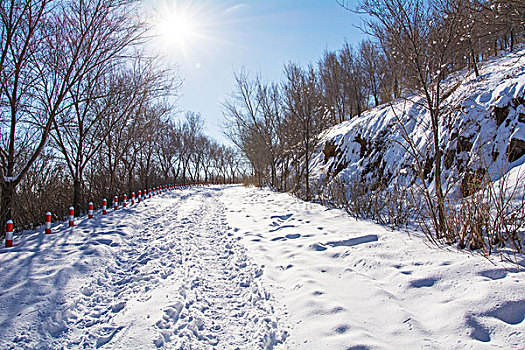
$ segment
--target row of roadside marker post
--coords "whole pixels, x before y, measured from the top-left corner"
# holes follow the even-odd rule
[[[222,183],[192,183],[188,184],[166,185],[143,191],[138,191],[138,195],[136,198],[134,191],[131,196],[130,205],[134,205],[144,201],[147,199],[166,191],[171,190],[183,189],[192,187],[210,185],[222,185]],[[8,220],[6,224],[6,234],[5,247],[13,247],[13,233],[14,225],[12,220]],[[45,219],[45,234],[52,234],[51,225],[51,213],[47,211]],[[69,209],[69,227],[75,227],[74,218],[74,208],[72,205]],[[91,201],[88,205],[88,219],[93,219],[94,215],[93,204]],[[102,215],[107,215],[107,200],[103,198],[102,207]],[[119,197],[115,195],[113,203],[113,210],[118,210],[119,206]],[[123,208],[127,208],[128,203],[126,194],[124,194],[122,204]]]

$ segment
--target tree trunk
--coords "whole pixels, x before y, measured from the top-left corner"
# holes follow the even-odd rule
[[[276,167],[275,162],[273,157],[271,157],[271,180],[272,188],[275,189],[277,188],[276,181]]]
[[[133,186],[132,182],[133,178],[133,166],[130,166],[128,170],[128,193],[133,193]]]
[[[15,197],[16,191],[16,187],[13,181],[8,181],[10,182],[5,182],[1,184],[2,194],[1,202],[0,225],[1,225],[0,230],[0,237],[4,237],[5,235],[6,224],[8,220],[13,220],[12,212],[13,214],[13,208],[12,208]]]
[[[447,230],[446,225],[445,213],[444,198],[442,187],[441,178],[441,152],[439,144],[439,113],[437,110],[433,110],[431,118],[432,118],[432,122],[434,150],[434,181],[435,189],[437,200],[437,209],[438,213],[437,224],[436,233],[437,239],[443,238],[446,234]]]
[[[475,74],[476,78],[479,77],[480,74],[477,66],[477,62],[475,53],[471,43],[469,42],[471,58],[473,67]]]
[[[74,178],[73,183],[73,201],[74,213],[76,217],[80,216],[81,210],[81,183],[80,178]]]
[[[309,144],[309,140],[310,132],[309,127],[309,123],[308,121],[306,128],[306,135],[305,146],[306,150],[305,157],[305,171],[306,197],[306,201],[309,201],[310,199],[309,177],[309,159],[310,155]]]

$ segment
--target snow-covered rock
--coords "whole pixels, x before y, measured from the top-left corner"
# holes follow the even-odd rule
[[[522,162],[525,150],[525,49],[521,51],[494,58],[484,63],[478,78],[469,72],[460,72],[449,78],[446,84],[454,88],[443,104],[440,134],[440,142],[442,153],[442,184],[453,194],[468,195],[474,183],[487,175],[496,180]],[[321,186],[337,178],[347,181],[357,180],[385,186],[410,186],[417,181],[414,153],[418,155],[429,184],[433,177],[433,153],[430,126],[430,117],[423,101],[417,95],[366,111],[362,116],[332,127],[324,133],[316,155],[311,162],[312,176]],[[413,142],[415,149],[410,149],[407,139]]]

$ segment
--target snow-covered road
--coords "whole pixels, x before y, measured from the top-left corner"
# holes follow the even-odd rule
[[[178,349],[275,349],[482,348],[488,347],[525,348],[525,278],[515,265],[491,262],[481,257],[428,246],[423,239],[350,218],[342,212],[298,200],[289,195],[239,186],[217,186],[164,193],[134,207],[78,220],[76,227],[71,229],[60,223],[51,235],[43,235],[41,230],[16,236],[18,247],[0,250],[0,348],[78,348],[145,349],[160,347]],[[518,260],[523,266],[525,260],[520,256]]]
[[[279,329],[274,313],[272,300],[259,281],[262,271],[246,254],[246,249],[232,235],[228,235],[223,206],[216,200],[221,192],[217,188],[180,191],[153,198],[133,208],[109,212],[107,217],[96,216],[94,220],[83,219],[72,229],[62,227],[54,228],[55,235],[29,234],[16,249],[2,251],[0,255],[2,270],[0,317],[0,348],[86,348],[145,349],[159,347],[191,349],[234,348],[268,348],[284,340],[286,334]]]

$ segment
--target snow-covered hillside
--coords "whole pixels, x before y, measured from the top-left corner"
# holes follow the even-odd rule
[[[449,78],[445,85],[454,88],[443,104],[443,118],[440,131],[441,139],[443,173],[442,184],[454,193],[469,194],[474,185],[488,173],[493,181],[524,162],[525,146],[525,49],[518,52],[507,54],[484,62],[478,79],[471,73],[460,72]],[[384,105],[366,112],[361,116],[333,127],[324,134],[320,147],[311,164],[313,177],[317,180],[320,188],[336,177],[347,181],[358,180],[374,184],[410,186],[417,180],[414,158],[405,148],[409,145],[403,138],[403,127],[421,155],[428,180],[433,178],[432,159],[433,155],[430,137],[429,114],[420,98],[413,97],[406,100],[399,100],[390,105]]]
[[[516,256],[517,264],[502,263],[448,249],[430,248],[422,237],[389,230],[369,222],[352,219],[342,211],[299,200],[287,194],[278,194],[267,190],[237,186],[215,186],[167,192],[133,207],[110,212],[104,217],[98,214],[91,220],[81,218],[73,229],[59,223],[50,235],[44,235],[42,230],[15,235],[16,248],[0,248],[0,349],[102,348],[107,349],[284,349],[485,348],[523,348],[525,341],[525,275],[517,268],[525,265],[524,256]]]

